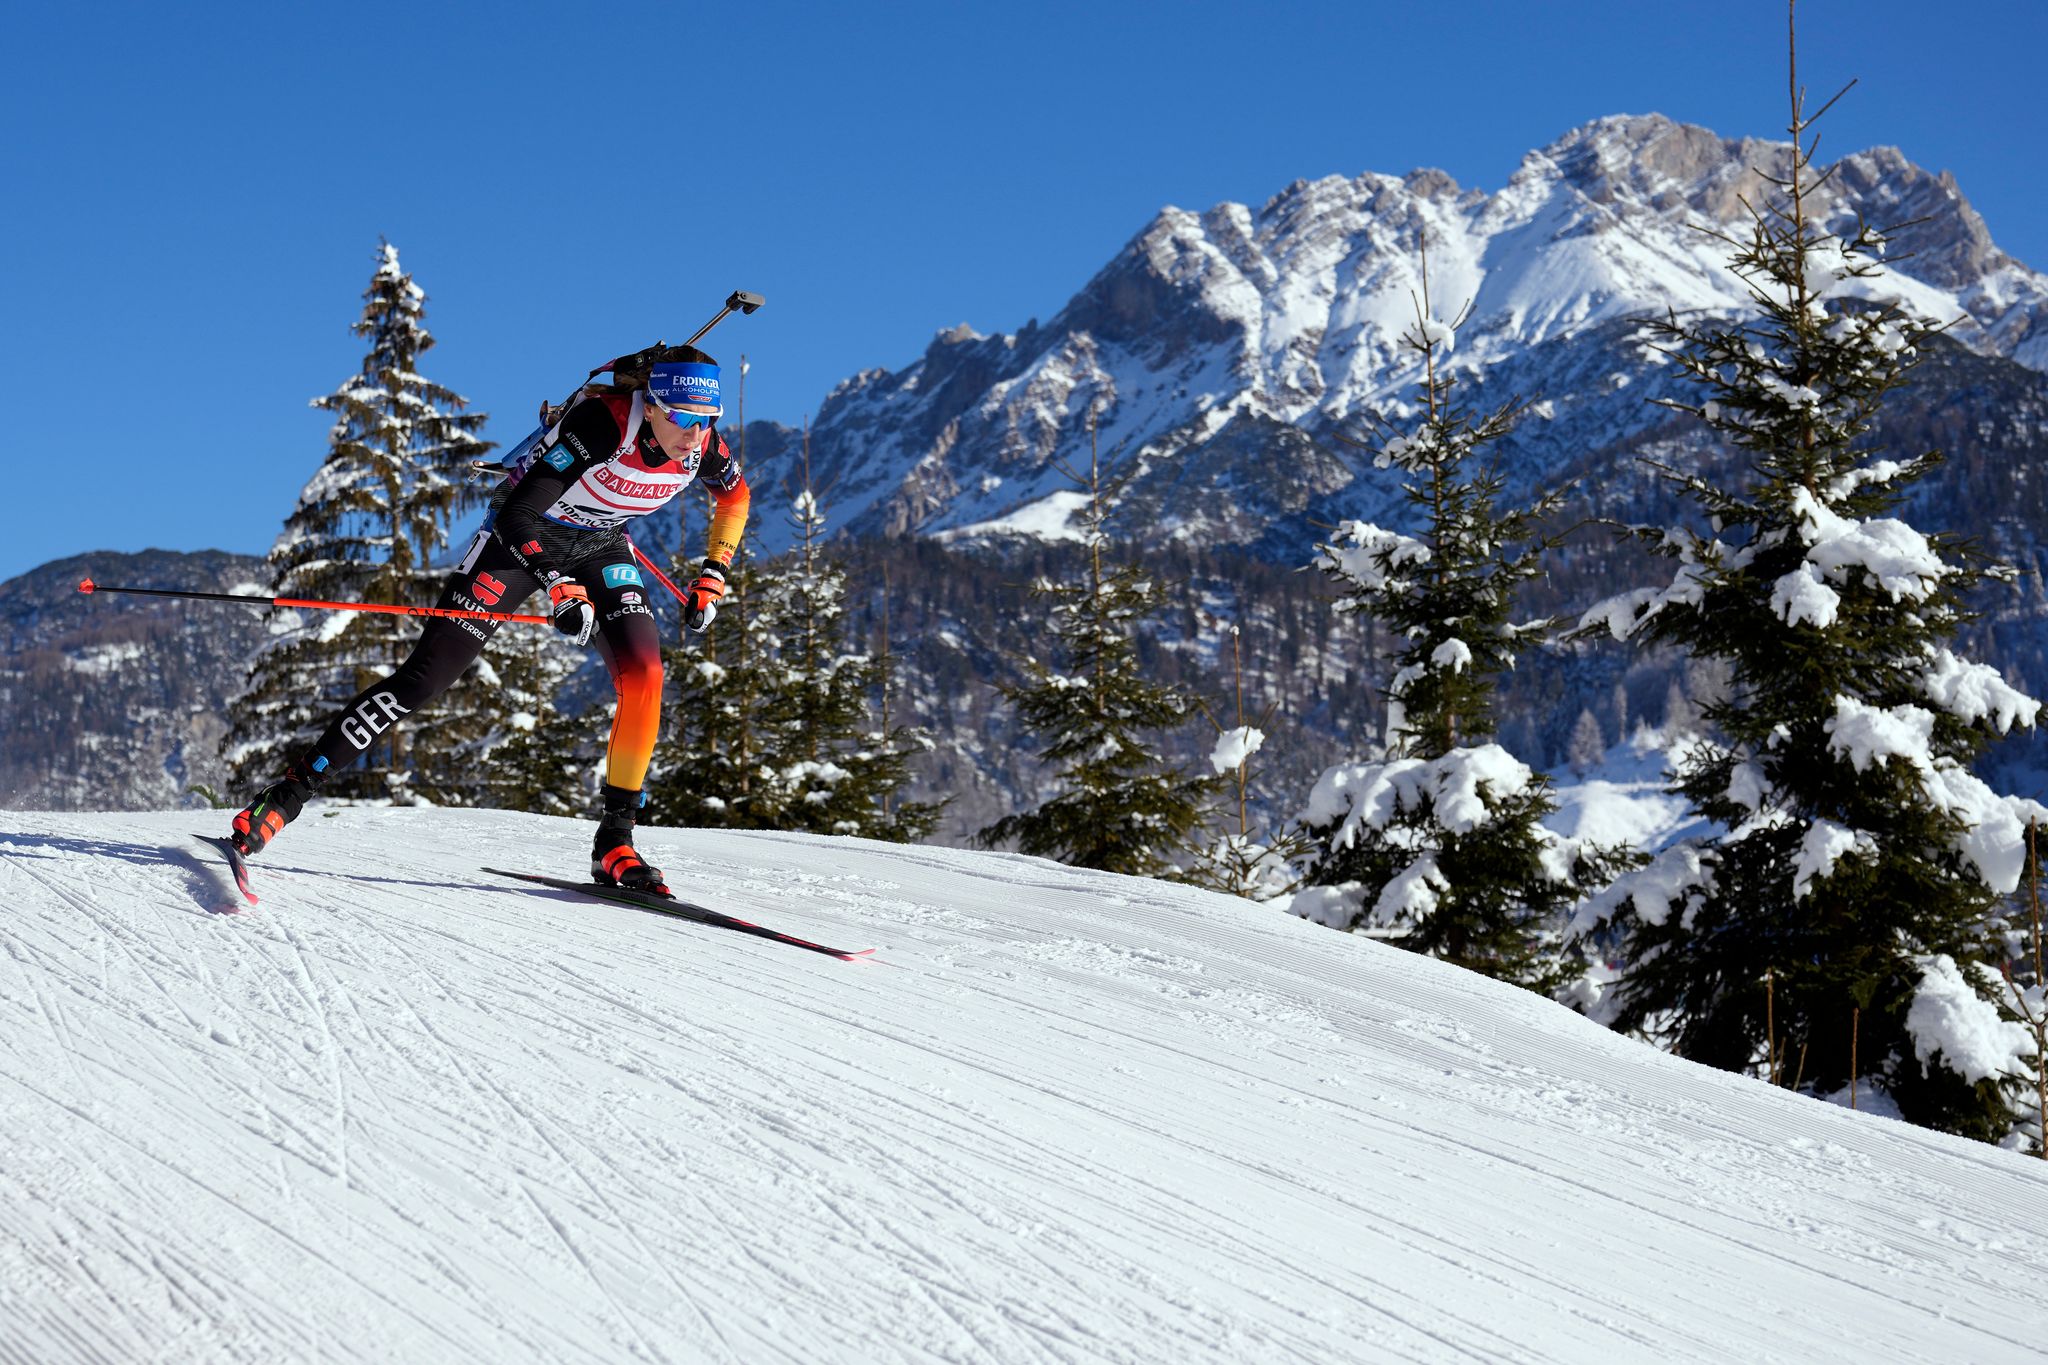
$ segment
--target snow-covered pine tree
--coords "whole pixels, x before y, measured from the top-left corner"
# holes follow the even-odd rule
[[[1032,598],[1047,606],[1047,628],[1068,671],[1063,672],[1033,654],[1022,661],[1029,682],[1004,685],[1003,692],[1016,705],[1023,728],[1047,740],[1040,756],[1057,769],[1058,793],[1035,810],[1005,816],[976,835],[984,847],[1014,842],[1021,851],[1090,869],[1157,877],[1173,871],[1173,854],[1186,846],[1218,784],[1214,777],[1191,777],[1163,768],[1141,736],[1186,722],[1193,701],[1181,691],[1145,680],[1138,666],[1135,629],[1167,602],[1166,587],[1130,564],[1110,564],[1112,514],[1129,476],[1113,477],[1099,458],[1092,415],[1089,469],[1058,466],[1087,499],[1077,511],[1087,562],[1081,578],[1041,576],[1030,585]]]
[[[1505,481],[1485,449],[1511,432],[1520,402],[1483,414],[1459,402],[1447,362],[1456,331],[1431,312],[1425,257],[1416,326],[1403,338],[1419,358],[1421,412],[1411,430],[1375,437],[1377,465],[1399,467],[1420,535],[1412,536],[1359,521],[1344,522],[1313,563],[1339,585],[1342,609],[1371,615],[1402,644],[1387,688],[1385,745],[1366,759],[1331,766],[1318,780],[1299,818],[1312,843],[1292,912],[1344,930],[1371,929],[1394,944],[1539,991],[1556,990],[1575,975],[1563,946],[1571,906],[1618,869],[1617,854],[1568,841],[1542,824],[1554,807],[1547,778],[1489,739],[1496,729],[1491,700],[1499,673],[1512,666],[1524,640],[1551,628],[1550,620],[1510,621],[1516,588],[1541,572],[1543,555],[1554,542],[1539,525],[1559,507],[1560,493],[1545,494],[1526,507],[1503,507]]]
[[[1606,754],[1607,744],[1598,719],[1589,706],[1582,709],[1567,743],[1565,759],[1570,771],[1581,779],[1599,767]]]
[[[502,626],[467,678],[482,705],[452,721],[475,734],[446,736],[437,732],[442,721],[438,713],[424,718],[421,728],[428,739],[448,746],[442,762],[417,774],[414,786],[422,799],[438,805],[466,805],[567,816],[585,816],[595,803],[605,724],[602,707],[576,714],[557,705],[560,691],[583,662],[580,653],[564,648],[553,632],[540,627]]]
[[[1862,223],[1833,232],[1809,216],[1813,147],[1794,68],[1790,165],[1742,234],[1725,236],[1757,311],[1745,319],[1663,323],[1664,349],[1698,387],[1697,404],[1672,403],[1744,456],[1746,483],[1658,468],[1702,513],[1706,527],[1634,527],[1630,534],[1677,566],[1671,583],[1609,599],[1583,620],[1618,637],[1670,643],[1727,666],[1731,685],[1703,710],[1712,732],[1678,763],[1673,787],[1714,829],[1673,846],[1584,907],[1578,926],[1620,954],[1621,974],[1591,1006],[1595,1015],[1690,1058],[1823,1095],[1880,1086],[1909,1121],[1991,1140],[2013,1132],[2031,1038],[1999,1005],[1998,966],[2008,957],[2002,904],[2020,877],[2024,824],[2041,806],[1995,795],[1969,768],[1989,738],[2034,721],[2038,704],[1951,649],[1986,570],[1948,535],[1926,535],[1893,516],[1906,489],[1941,459],[1937,451],[1902,461],[1882,458],[1870,439],[1886,396],[1902,384],[1933,327],[1907,313],[1885,285],[1883,234]]]
[[[765,764],[779,793],[779,828],[911,842],[927,837],[943,808],[939,804],[893,800],[908,778],[911,759],[932,747],[927,732],[913,727],[877,728],[872,705],[883,684],[882,664],[870,653],[849,648],[845,569],[823,554],[824,514],[809,483],[807,440],[804,483],[793,503],[790,519],[797,538],[791,552],[761,591],[783,628],[778,649],[779,674],[763,717],[778,737],[777,756]]]
[[[1234,724],[1226,727],[1207,706],[1200,707],[1219,732],[1209,762],[1226,785],[1226,809],[1221,812],[1223,831],[1193,846],[1193,859],[1180,873],[1181,880],[1255,901],[1273,901],[1294,891],[1298,879],[1293,865],[1306,851],[1305,835],[1291,827],[1276,833],[1254,830],[1250,808],[1252,757],[1263,745],[1273,706],[1253,724],[1245,711],[1240,627],[1234,624],[1226,627],[1231,649]]]
[[[744,546],[727,571],[728,590],[712,630],[700,637],[687,636],[663,652],[667,685],[662,733],[646,783],[645,823],[686,828],[777,829],[779,792],[762,768],[770,743],[763,714],[771,689],[779,625],[760,600],[761,573]]]
[[[792,523],[799,536],[791,554],[764,566],[736,560],[716,629],[693,647],[680,646],[664,653],[670,681],[669,719],[648,786],[648,821],[679,826],[800,830],[910,842],[927,836],[941,811],[939,804],[895,800],[913,757],[930,746],[922,729],[874,723],[871,702],[883,681],[881,660],[846,648],[846,574],[822,552],[824,517],[807,485],[793,502]]]
[[[370,342],[360,372],[312,404],[336,415],[325,460],[307,484],[270,553],[273,595],[431,605],[444,573],[431,565],[455,516],[479,500],[464,478],[470,462],[492,447],[475,436],[487,416],[466,411],[466,399],[419,374],[420,357],[435,344],[423,324],[425,294],[401,267],[395,247],[380,242],[378,263],[353,332]],[[230,708],[231,727],[223,742],[238,788],[250,789],[276,776],[342,703],[403,660],[418,635],[418,625],[407,617],[367,613],[322,613],[309,621],[289,611],[272,614],[269,641],[252,663],[243,693]],[[330,795],[410,800],[414,766],[431,767],[439,757],[435,744],[411,739],[405,727],[394,727],[358,767],[330,775]],[[451,746],[469,737],[450,735]]]

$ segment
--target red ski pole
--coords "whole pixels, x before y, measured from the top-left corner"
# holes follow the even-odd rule
[[[378,613],[411,616],[529,623],[546,625],[553,624],[547,616],[357,602],[338,602],[280,597],[263,597],[192,591],[98,585],[89,576],[78,585],[82,593],[118,593],[232,602],[247,605]]]
[[[628,544],[635,558],[647,569],[681,602],[688,606],[688,600],[684,593],[648,556],[632,543],[629,536]]]

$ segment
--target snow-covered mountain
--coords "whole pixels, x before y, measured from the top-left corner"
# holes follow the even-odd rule
[[[701,899],[795,932],[880,951],[856,964],[486,876],[479,864],[575,870],[588,826],[499,813],[353,809],[299,821],[258,867],[263,907],[242,914],[192,815],[8,816],[0,833],[0,1030],[0,1357],[12,1361],[806,1361],[2026,1361],[2048,1340],[2048,1180],[2039,1161],[1785,1093],[1656,1053],[1523,991],[1229,898],[1017,857],[792,836],[651,831],[651,852]]]
[[[1298,571],[1325,526],[1350,517],[1406,525],[1395,472],[1375,469],[1335,435],[1366,412],[1398,412],[1414,374],[1397,338],[1412,319],[1418,240],[1428,230],[1435,302],[1446,315],[1473,305],[1455,346],[1476,404],[1539,399],[1499,450],[1515,490],[1578,480],[1577,516],[1660,522],[1681,514],[1639,460],[1711,461],[1695,429],[1647,400],[1677,391],[1673,366],[1653,364],[1639,319],[1671,309],[1739,307],[1741,292],[1702,225],[1735,225],[1762,169],[1782,168],[1788,149],[1646,117],[1602,119],[1533,154],[1498,194],[1461,190],[1436,171],[1298,182],[1259,209],[1165,210],[1048,323],[993,337],[954,328],[901,373],[873,370],[841,384],[819,410],[811,463],[835,530],[896,535],[851,551],[893,600],[862,595],[860,629],[873,639],[885,605],[913,720],[937,731],[940,747],[918,796],[958,796],[941,837],[955,842],[1034,797],[1033,744],[1016,732],[994,689],[1017,646],[1031,644],[1035,608],[1012,589],[1038,571],[1047,546],[995,531],[1062,537],[1073,501],[1053,460],[1087,462],[1087,413],[1098,412],[1103,449],[1143,453],[1125,524],[1139,553],[1250,555],[1264,566],[1147,560],[1188,592],[1148,664],[1220,697],[1217,619],[1243,623],[1254,707],[1276,706],[1268,755],[1302,772],[1274,772],[1284,815],[1322,764],[1350,751],[1377,713],[1375,665],[1360,642],[1289,598],[1321,587]],[[1951,457],[1903,509],[1916,526],[1968,535],[2023,572],[2018,590],[1991,593],[1967,649],[2036,694],[2048,684],[2048,423],[2048,282],[2000,252],[1953,183],[1880,148],[1843,159],[1813,201],[1830,222],[1924,220],[1893,237],[1897,274],[1916,306],[1938,317],[1966,317],[1887,406],[1881,437],[1895,451],[1943,448]],[[238,690],[255,623],[243,609],[172,604],[88,602],[71,590],[79,574],[112,558],[92,555],[0,585],[0,623],[14,657],[0,676],[0,805],[160,808],[196,781],[218,786],[218,709]],[[1555,766],[1587,710],[1610,742],[1665,719],[1685,662],[1608,650],[1527,657],[1503,694],[1503,742],[1530,761]],[[1531,612],[1577,615],[1644,571],[1602,528],[1586,527],[1554,558]],[[801,433],[756,421],[744,433],[757,510],[749,545],[772,552],[789,534],[782,500]],[[199,562],[136,564],[162,583],[221,589],[233,575]],[[670,516],[635,531],[655,555],[702,536],[702,510],[687,537]],[[2033,793],[2048,762],[2008,742],[1991,761],[2024,767]],[[1174,760],[1199,763],[1210,737],[1190,732]],[[146,618],[154,645],[134,654]]]
[[[1729,139],[1655,115],[1601,118],[1530,154],[1499,192],[1465,189],[1437,170],[1296,182],[1259,208],[1165,209],[1050,321],[998,336],[951,328],[906,370],[869,370],[841,384],[819,409],[811,456],[819,485],[832,487],[836,522],[855,530],[955,534],[1004,529],[1059,536],[1067,523],[1057,459],[1086,465],[1091,412],[1103,447],[1141,454],[1148,526],[1196,539],[1242,538],[1358,478],[1356,460],[1328,435],[1362,414],[1393,404],[1416,377],[1416,360],[1399,339],[1414,324],[1421,242],[1428,241],[1431,301],[1444,318],[1470,309],[1457,338],[1457,360],[1476,371],[1537,350],[1568,366],[1568,350],[1545,344],[1598,335],[1618,319],[1745,306],[1743,286],[1726,268],[1727,246],[1699,229],[1737,227],[1765,189],[1761,175],[1786,172],[1789,145]],[[1841,159],[1807,207],[1829,226],[1913,224],[1892,236],[1895,290],[1925,316],[1961,319],[1953,334],[1978,351],[2048,370],[2048,279],[2003,254],[1954,183],[1883,147]],[[1590,397],[1618,412],[1594,425],[1638,429],[1656,418],[1638,393],[1621,394],[1643,356],[1622,352],[1617,381]]]

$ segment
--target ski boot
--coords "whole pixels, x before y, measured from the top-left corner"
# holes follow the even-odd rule
[[[602,788],[604,812],[594,839],[591,869],[593,879],[598,885],[613,886],[664,896],[671,895],[660,870],[643,860],[631,844],[641,793],[605,784]]]
[[[313,774],[298,761],[287,767],[283,777],[262,790],[252,802],[234,817],[229,841],[247,857],[260,853],[283,828],[300,814],[306,801],[316,793],[318,785]]]

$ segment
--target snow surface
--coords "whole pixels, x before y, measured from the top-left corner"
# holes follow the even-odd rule
[[[1550,793],[1556,807],[1545,826],[1568,839],[1584,843],[1635,846],[1654,853],[1701,823],[1688,812],[1686,801],[1668,791],[1666,773],[1680,763],[1679,746],[1689,742],[1689,736],[1675,740],[1644,726],[1627,739],[1611,746],[1599,764],[1581,780],[1562,782]]]
[[[10,815],[0,838],[0,1358],[27,1361],[1183,1361],[2038,1360],[2048,1325],[2048,1164],[1791,1095],[1667,1057],[1523,992],[1239,900],[1010,855],[766,834],[648,831],[641,846],[710,904],[878,956],[856,964],[482,875],[482,862],[576,874],[589,826],[508,813],[354,809],[302,818],[257,868],[263,907],[240,915],[196,814]]]

